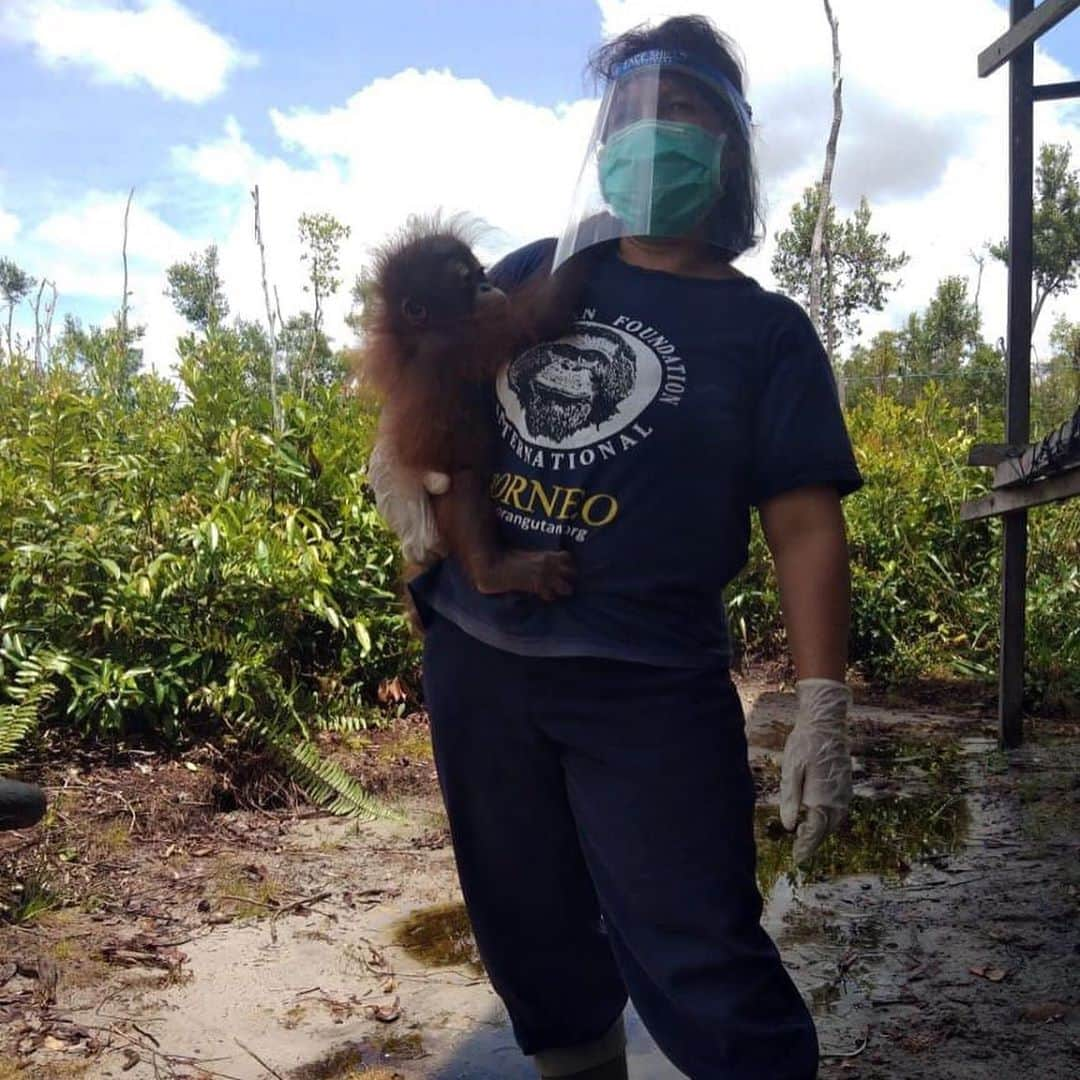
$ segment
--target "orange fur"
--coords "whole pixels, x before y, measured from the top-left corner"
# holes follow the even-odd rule
[[[558,336],[571,326],[583,279],[582,273],[536,274],[504,304],[485,304],[470,310],[451,310],[451,315],[421,327],[410,321],[404,309],[418,289],[427,288],[426,297],[438,300],[439,261],[454,257],[446,253],[458,247],[476,262],[468,246],[472,236],[459,218],[447,223],[435,218],[414,219],[377,252],[372,273],[372,289],[364,314],[364,344],[357,357],[361,382],[373,388],[383,402],[380,430],[400,463],[411,468],[448,472],[486,467],[493,432],[489,388],[500,365],[528,343]]]

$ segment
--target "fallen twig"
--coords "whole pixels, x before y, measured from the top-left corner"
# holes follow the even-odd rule
[[[294,901],[278,908],[275,915],[278,916],[303,907],[307,907],[333,896],[331,891],[325,891],[320,893]]]
[[[833,1059],[852,1059],[862,1054],[866,1049],[868,1045],[868,1032],[864,1036],[861,1043],[855,1050],[847,1052],[821,1052],[819,1056],[822,1058]]]
[[[238,1038],[234,1037],[234,1041],[247,1053],[278,1080],[284,1080],[283,1076],[260,1057]]]

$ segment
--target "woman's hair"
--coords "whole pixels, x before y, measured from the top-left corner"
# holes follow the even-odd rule
[[[722,33],[704,15],[674,16],[655,26],[639,25],[604,43],[590,54],[587,70],[600,85],[612,82],[620,64],[637,54],[653,50],[668,50],[680,52],[722,73],[741,94],[745,89],[745,77],[739,50],[734,41]],[[709,215],[724,223],[726,242],[720,249],[729,261],[751,248],[760,240],[764,230],[757,176],[750,136],[741,123],[733,122],[727,125],[731,167],[723,196]],[[730,115],[731,106],[717,98],[718,107]]]

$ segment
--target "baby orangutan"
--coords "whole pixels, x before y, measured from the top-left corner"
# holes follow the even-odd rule
[[[566,274],[536,275],[542,284],[530,285],[508,297],[490,283],[458,226],[430,220],[413,221],[377,253],[373,273],[373,295],[365,314],[365,343],[359,359],[363,377],[383,399],[379,435],[403,468],[449,473],[452,485],[446,494],[432,496],[435,519],[445,547],[456,557],[476,589],[483,593],[528,592],[548,601],[571,594],[574,569],[570,553],[508,549],[500,543],[494,509],[488,495],[495,435],[491,394],[497,369],[525,346],[563,334],[573,322],[576,289]]]

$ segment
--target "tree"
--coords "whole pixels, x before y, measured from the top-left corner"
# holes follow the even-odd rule
[[[855,345],[843,367],[842,381],[847,388],[847,403],[853,405],[870,396],[900,396],[901,382],[907,363],[903,335],[897,331],[888,330],[877,333],[868,345]]]
[[[7,352],[9,358],[13,356],[13,345],[12,334],[14,310],[30,293],[36,280],[20,268],[10,259],[0,257],[0,293],[7,308],[7,323],[6,330]]]
[[[350,235],[351,229],[327,213],[314,214],[302,214],[298,221],[300,240],[308,248],[301,254],[301,260],[309,264],[309,285],[305,285],[304,292],[313,292],[314,306],[312,317],[313,331],[318,332],[322,327],[322,301],[336,292],[342,281],[336,277],[339,267],[340,243]]]
[[[890,238],[887,233],[875,233],[870,229],[871,211],[864,197],[851,217],[842,221],[837,220],[835,205],[829,204],[822,248],[824,265],[820,329],[830,361],[835,365],[842,340],[860,335],[860,313],[871,310],[882,311],[887,296],[900,282],[889,277],[909,262],[906,253],[890,254],[888,246]],[[792,207],[790,226],[779,235],[771,267],[781,289],[805,304],[809,301],[810,264],[813,235],[821,198],[820,187],[815,185],[805,189],[801,202]]]
[[[815,328],[820,332],[823,283],[824,243],[828,212],[831,202],[831,188],[839,133],[843,115],[842,94],[841,57],[839,45],[838,22],[834,15],[829,0],[824,0],[824,6],[831,33],[833,61],[832,81],[833,85],[833,116],[827,143],[822,179],[819,186],[818,210],[811,243],[809,298],[809,313]]]
[[[218,251],[216,245],[211,244],[200,254],[195,252],[188,261],[175,263],[168,267],[166,273],[168,286],[163,293],[169,297],[179,314],[195,327],[207,333],[215,332],[228,315],[229,307],[223,291],[223,285],[219,272]]]
[[[853,404],[870,396],[889,396],[908,404],[913,404],[931,382],[939,382],[945,395],[958,406],[979,405],[980,415],[994,417],[1001,413],[1004,397],[1004,362],[1001,354],[981,337],[981,317],[974,299],[968,297],[968,279],[952,275],[940,281],[926,309],[911,313],[901,331],[884,331],[876,335],[868,346],[856,345],[843,368],[843,380],[849,387],[849,399]]]
[[[1004,436],[1004,409],[1006,378],[1005,354],[984,340],[980,340],[965,363],[960,380],[961,394],[959,398],[963,403],[977,405],[984,417],[990,418],[999,428],[999,438]]]
[[[287,319],[278,336],[278,346],[285,358],[289,369],[300,390],[300,396],[305,398],[308,388],[316,386],[326,387],[340,382],[343,372],[342,363],[334,354],[326,334],[321,330],[315,330],[311,312],[302,312]]]
[[[950,276],[941,280],[924,312],[910,315],[903,334],[906,370],[913,385],[905,396],[909,402],[919,393],[920,385],[935,380],[940,382],[947,397],[959,406],[978,405],[981,414],[999,415],[1003,407],[1005,367],[1002,355],[982,338],[981,315],[974,299],[968,296],[969,283],[967,277]]]
[[[968,300],[968,279],[958,276],[950,276],[940,281],[924,315],[913,314],[910,318],[905,332],[907,351],[913,369],[929,377],[947,379],[956,376],[981,340],[979,312],[973,301]]]
[[[1035,294],[1032,315],[1033,330],[1048,298],[1065,294],[1075,287],[1080,276],[1080,171],[1070,168],[1072,148],[1069,144],[1043,144],[1040,149],[1036,173],[1033,219],[1033,275]],[[1007,264],[1010,256],[1007,239],[988,247],[992,256]]]
[[[316,354],[320,348],[320,341],[325,342],[325,337],[322,333],[323,313],[322,306],[325,299],[335,293],[342,283],[338,277],[340,244],[350,235],[351,229],[327,213],[301,214],[298,222],[300,238],[306,249],[301,256],[302,261],[309,263],[309,283],[303,290],[313,294],[314,305],[310,326],[309,346],[306,357],[300,362],[300,397],[305,397],[311,374],[319,364]]]
[[[80,320],[70,314],[65,316],[63,329],[58,339],[55,351],[60,361],[69,367],[83,370],[87,374],[91,386],[100,394],[107,394],[128,403],[132,401],[133,382],[142,364],[143,354],[138,344],[145,332],[145,326],[128,326],[125,332],[120,323],[111,327],[92,326],[85,330]]]
[[[1061,315],[1056,321],[1050,335],[1050,354],[1032,389],[1032,407],[1033,429],[1044,433],[1058,426],[1080,407],[1080,322],[1071,322]]]

